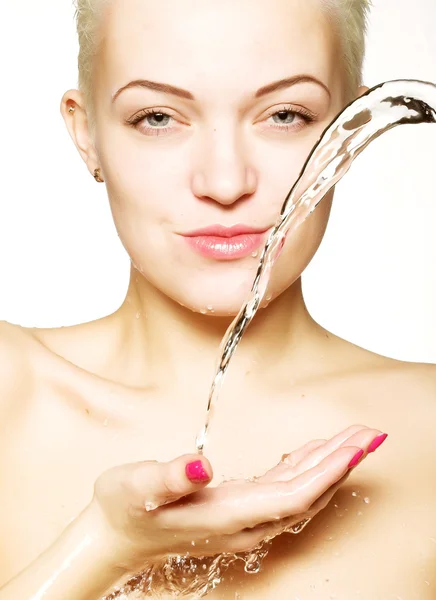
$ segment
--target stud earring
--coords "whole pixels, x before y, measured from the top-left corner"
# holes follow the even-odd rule
[[[100,168],[96,168],[94,171],[94,175],[93,175],[96,182],[100,183],[104,182],[104,180],[101,176],[101,170]]]
[[[73,113],[75,112],[75,108],[72,106],[70,106],[68,110],[69,113]]]

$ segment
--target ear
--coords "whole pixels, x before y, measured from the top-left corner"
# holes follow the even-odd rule
[[[92,138],[83,94],[78,90],[73,89],[66,92],[62,98],[60,110],[68,131],[83,160],[86,164],[91,175],[94,176],[95,169],[100,167],[98,156]],[[70,110],[74,107],[74,111]]]

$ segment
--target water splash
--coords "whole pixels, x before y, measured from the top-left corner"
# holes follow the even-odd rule
[[[143,600],[147,597],[151,597],[157,600],[170,598],[183,598],[193,600],[199,600],[216,588],[224,579],[228,568],[238,562],[243,562],[245,574],[257,574],[261,570],[262,564],[271,547],[271,541],[278,535],[285,532],[295,534],[299,534],[309,523],[311,519],[305,519],[299,523],[286,528],[281,532],[267,538],[250,552],[234,554],[230,553],[224,553],[212,558],[184,556],[171,556],[164,561],[151,566],[129,580],[124,586],[117,588],[109,595],[105,596],[102,600]]]
[[[285,200],[278,220],[261,255],[259,267],[249,298],[229,328],[221,344],[219,363],[209,396],[205,424],[196,439],[196,448],[199,453],[203,453],[212,416],[223,380],[230,361],[245,331],[255,315],[267,291],[272,267],[288,236],[311,214],[328,191],[345,175],[354,160],[373,140],[394,127],[405,124],[436,123],[436,84],[411,80],[398,80],[380,84],[347,106],[325,131],[307,159],[300,176]],[[258,573],[271,546],[272,539],[283,532],[298,534],[308,525],[309,518],[298,524],[287,528],[265,540],[250,552],[235,554],[221,554],[213,558],[182,556],[169,556],[165,561],[147,568],[102,600],[141,600],[146,597],[159,598],[180,598],[201,599],[221,583],[229,566],[239,561],[243,561],[245,573]],[[360,497],[360,493],[353,493],[353,497]],[[359,510],[358,517],[364,514]]]

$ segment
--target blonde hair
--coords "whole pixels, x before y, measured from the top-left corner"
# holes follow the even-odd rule
[[[365,55],[369,13],[372,6],[372,0],[320,0],[330,19],[337,32],[341,46],[342,58],[342,67],[344,71],[346,103],[353,100],[358,89],[362,85],[363,67]]]
[[[342,66],[344,70],[345,82],[345,95],[347,103],[352,99],[354,94],[362,82],[362,72],[365,53],[365,38],[367,30],[368,15],[371,5],[371,0],[318,0],[326,11],[338,33],[342,46]],[[101,19],[106,6],[114,0],[73,0],[76,8],[75,15],[80,48],[78,60],[79,77],[78,86],[84,95],[89,117],[93,118],[93,63],[100,44]]]

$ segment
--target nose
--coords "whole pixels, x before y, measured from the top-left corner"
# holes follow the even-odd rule
[[[196,167],[192,175],[191,187],[195,196],[203,200],[213,201],[226,206],[230,206],[241,200],[247,199],[256,191],[258,178],[256,170],[249,163],[247,152],[242,141],[233,133],[225,134],[224,132],[218,133],[215,128],[214,133],[210,135],[207,143],[203,145],[199,153],[199,158],[196,162]]]

